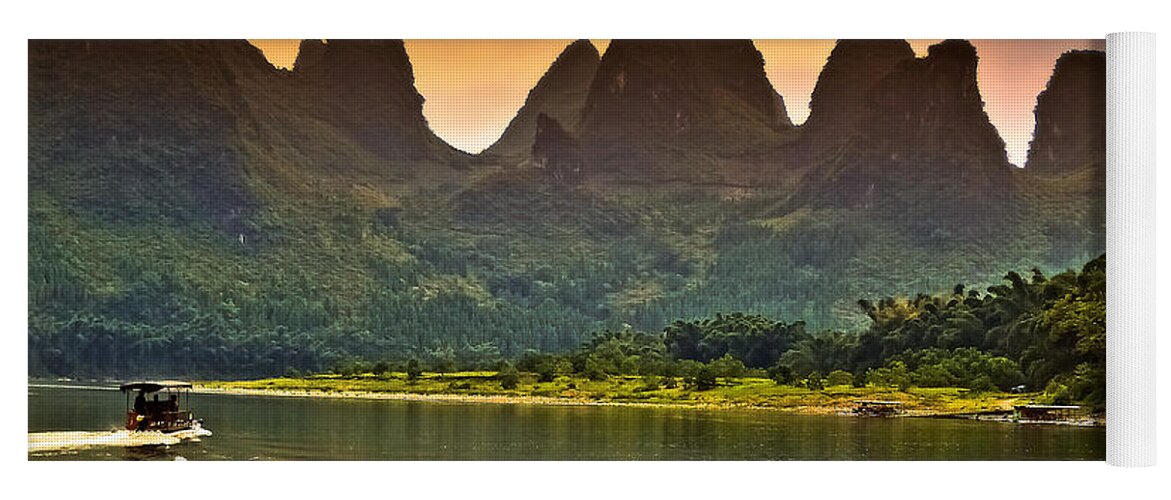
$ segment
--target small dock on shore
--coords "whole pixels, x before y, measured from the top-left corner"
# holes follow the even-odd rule
[[[1040,405],[1031,404],[1027,405],[1015,405],[1013,413],[1013,420],[1022,423],[1074,423],[1086,418],[1081,406],[1069,405]]]
[[[855,406],[851,413],[857,416],[876,417],[888,417],[895,416],[902,413],[903,409],[903,403],[899,401],[854,400]]]
[[[1071,405],[1047,405],[1027,404],[1025,405],[1015,405],[1012,410],[997,410],[969,413],[942,415],[937,415],[933,418],[944,418],[1026,424],[1042,424],[1088,426],[1103,426],[1103,419],[1098,416],[1090,414],[1083,407]]]

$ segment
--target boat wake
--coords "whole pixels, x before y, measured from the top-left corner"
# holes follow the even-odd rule
[[[202,437],[211,436],[212,432],[197,425],[189,429],[167,433],[156,431],[131,431],[127,430],[105,431],[61,431],[28,433],[28,453],[32,454],[75,451],[83,449],[105,447],[118,447],[127,448],[151,446],[166,446],[173,445],[186,441],[198,441]]]

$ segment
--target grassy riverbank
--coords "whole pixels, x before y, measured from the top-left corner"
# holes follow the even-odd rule
[[[210,381],[197,383],[197,389],[213,392],[331,397],[363,397],[367,398],[543,404],[637,404],[723,408],[764,408],[804,414],[832,414],[850,409],[854,400],[867,399],[902,401],[907,415],[947,415],[1010,410],[1013,404],[1031,402],[1038,394],[979,393],[959,388],[910,388],[904,391],[894,388],[837,386],[814,390],[777,384],[771,380],[759,378],[722,378],[714,389],[696,390],[662,380],[655,385],[640,377],[616,376],[597,381],[576,377],[560,377],[550,382],[538,382],[534,375],[522,374],[516,388],[504,389],[495,372],[461,372],[440,374],[426,373],[415,380],[409,380],[405,373],[372,374],[353,376],[323,375],[300,378],[280,378],[243,381]]]

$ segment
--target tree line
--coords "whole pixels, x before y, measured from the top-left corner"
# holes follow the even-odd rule
[[[437,372],[493,365],[494,369],[536,373],[538,381],[551,381],[560,376],[580,376],[598,380],[616,376],[642,376],[648,388],[681,385],[700,390],[714,388],[723,377],[770,377],[778,383],[818,389],[839,385],[895,387],[904,390],[913,387],[957,387],[980,391],[1041,391],[1053,403],[1083,403],[1100,410],[1105,405],[1105,255],[1086,264],[1080,271],[1068,271],[1049,277],[1035,269],[1027,280],[1014,271],[1005,275],[1005,283],[980,292],[958,285],[949,293],[902,298],[888,297],[878,301],[860,300],[857,304],[872,322],[863,332],[809,332],[803,322],[784,323],[758,314],[730,313],[697,320],[676,321],[659,332],[645,332],[630,327],[600,331],[580,348],[568,353],[525,352],[514,364],[483,357],[476,367],[438,360]],[[357,363],[334,369],[343,374],[399,370],[402,365]]]
[[[200,376],[264,376],[332,371],[402,370],[410,360],[433,371],[514,368],[548,378],[567,374],[599,378],[623,375],[652,377],[664,384],[681,383],[708,388],[721,377],[767,376],[781,383],[811,386],[880,384],[901,387],[965,387],[975,390],[1044,390],[1055,402],[1105,403],[1105,255],[1075,270],[1048,276],[1034,269],[1028,277],[1009,271],[1003,283],[981,291],[958,285],[947,293],[857,301],[870,324],[862,331],[811,331],[803,321],[784,322],[758,314],[736,312],[689,320],[676,320],[658,332],[617,324],[586,337],[600,322],[576,311],[539,301],[522,305],[503,300],[488,308],[461,295],[441,295],[424,301],[393,293],[369,296],[360,320],[331,321],[339,312],[326,296],[307,301],[304,294],[289,293],[264,307],[208,297],[201,299],[170,274],[146,272],[125,295],[105,300],[90,310],[42,312],[33,302],[67,304],[71,301],[51,300],[57,294],[78,295],[79,288],[59,284],[75,279],[51,257],[30,266],[30,277],[47,276],[42,286],[30,283],[29,374],[112,376],[149,373]],[[296,312],[275,326],[260,327],[286,310]]]

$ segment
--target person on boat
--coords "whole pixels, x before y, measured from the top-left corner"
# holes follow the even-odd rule
[[[135,421],[132,428],[134,430],[142,430],[149,425],[146,417],[147,405],[147,401],[145,395],[145,391],[139,391],[139,392],[134,401],[134,407]]]

